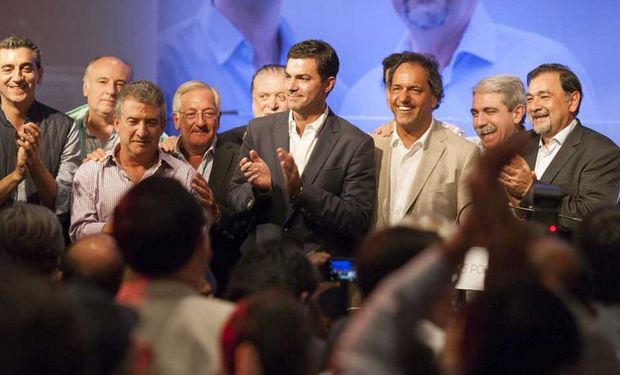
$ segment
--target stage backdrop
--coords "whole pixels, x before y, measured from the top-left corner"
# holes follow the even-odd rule
[[[179,79],[200,78],[215,84],[223,94],[223,129],[242,124],[250,119],[249,80],[253,67],[243,63],[251,54],[231,22],[212,9],[210,0],[107,0],[103,2],[76,0],[41,1],[0,0],[0,32],[2,36],[14,33],[30,36],[41,47],[45,69],[44,82],[38,93],[40,100],[65,111],[84,102],[81,93],[81,78],[85,63],[94,56],[113,53],[133,63],[136,79],[158,80],[170,98]],[[541,62],[561,62],[569,65],[580,74],[586,93],[580,117],[583,123],[596,129],[620,143],[620,82],[616,68],[620,56],[619,35],[614,18],[620,11],[620,2],[615,0],[574,1],[548,0],[524,0],[508,2],[496,0],[451,0],[470,2],[476,7],[466,35],[459,48],[460,52],[443,72],[447,97],[435,116],[461,126],[469,135],[473,134],[469,112],[472,85],[486,74],[513,73],[524,79],[526,72]],[[382,59],[389,54],[406,48],[406,27],[392,4],[400,0],[255,0],[254,7],[279,7],[278,32],[281,51],[275,59],[283,63],[286,48],[292,43],[309,38],[322,38],[334,46],[340,56],[341,68],[336,89],[328,98],[332,109],[368,131],[389,118],[377,69]]]

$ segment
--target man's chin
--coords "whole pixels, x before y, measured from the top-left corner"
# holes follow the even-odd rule
[[[547,133],[551,130],[551,126],[550,124],[546,124],[538,125],[533,124],[532,127],[535,133],[536,133],[539,135],[543,135]]]

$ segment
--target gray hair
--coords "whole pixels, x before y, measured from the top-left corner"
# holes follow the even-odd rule
[[[142,80],[133,82],[126,84],[119,94],[115,105],[115,109],[114,113],[117,118],[121,117],[122,106],[127,99],[133,99],[140,103],[156,106],[160,108],[160,117],[162,126],[165,126],[166,120],[166,107],[163,92],[157,85],[150,81]]]
[[[526,106],[525,88],[521,80],[516,76],[508,74],[501,74],[488,77],[481,80],[473,87],[472,92],[473,95],[480,93],[492,93],[501,94],[503,102],[510,111],[514,110],[519,105]],[[522,117],[519,125],[523,127],[524,126],[525,116]]]
[[[0,252],[16,263],[35,269],[44,273],[52,275],[60,267],[60,259],[65,247],[65,243],[61,224],[52,211],[43,206],[31,204],[17,204],[0,211]]]
[[[205,89],[210,90],[214,97],[214,100],[217,111],[220,112],[220,103],[221,101],[219,92],[213,87],[202,81],[196,80],[191,80],[184,83],[178,87],[174,95],[173,99],[172,108],[174,112],[179,112],[181,105],[181,97],[185,94],[194,90],[201,89]]]

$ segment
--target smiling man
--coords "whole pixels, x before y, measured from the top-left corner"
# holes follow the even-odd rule
[[[231,185],[230,200],[238,212],[253,210],[257,217],[255,238],[258,246],[276,238],[284,238],[300,244],[306,252],[324,251],[341,255],[350,254],[368,227],[372,211],[375,192],[373,141],[357,128],[333,113],[326,104],[326,98],[334,88],[339,67],[338,55],[329,44],[319,40],[307,40],[294,45],[288,52],[286,68],[286,94],[290,111],[258,118],[250,122],[241,147],[239,169]]]
[[[430,56],[414,53],[402,53],[388,73],[387,86],[388,103],[393,114],[396,127],[390,138],[373,134],[375,143],[378,189],[376,208],[373,224],[377,229],[398,223],[406,215],[412,213],[435,213],[456,221],[470,202],[469,192],[466,186],[466,181],[474,166],[479,154],[476,145],[453,133],[433,118],[433,111],[439,107],[443,94],[442,80],[436,60]]]
[[[82,159],[99,148],[103,152],[111,150],[118,141],[118,135],[114,129],[113,119],[115,102],[119,93],[126,84],[132,80],[133,71],[130,65],[124,61],[114,56],[103,56],[91,60],[86,67],[83,79],[83,94],[88,103],[66,113],[75,121],[80,134],[80,145]]]
[[[181,182],[187,190],[195,192],[206,209],[213,210],[212,194],[201,176],[189,165],[159,150],[158,141],[164,130],[166,114],[163,92],[156,85],[148,81],[136,81],[125,86],[118,96],[114,112],[114,127],[119,136],[119,143],[114,149],[107,152],[103,162],[91,160],[85,163],[77,170],[73,184],[73,197],[70,233],[71,239],[75,240],[83,236],[96,233],[110,233],[112,228],[113,212],[115,206],[126,192],[145,178],[155,175],[174,178]]]
[[[40,204],[54,210],[56,214],[66,214],[69,209],[73,174],[79,162],[79,139],[71,119],[58,111],[36,101],[35,96],[36,87],[42,82],[43,70],[39,48],[29,39],[17,36],[9,36],[0,41],[0,207],[11,205],[16,202],[26,202]]]
[[[608,138],[582,125],[577,117],[583,97],[582,86],[576,74],[567,67],[559,64],[543,64],[528,73],[527,111],[532,125],[531,140],[524,151],[524,156],[531,170],[535,172],[528,184],[528,188],[513,196],[522,206],[532,207],[533,193],[531,188],[535,182],[558,185],[563,195],[560,213],[564,217],[560,219],[560,225],[568,229],[574,229],[580,219],[599,206],[612,206],[616,204],[620,185],[620,149]],[[509,173],[501,177],[507,181],[514,177]]]

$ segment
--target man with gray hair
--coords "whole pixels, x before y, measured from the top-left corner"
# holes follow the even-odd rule
[[[85,235],[103,232],[111,233],[114,208],[124,194],[133,186],[142,180],[153,175],[175,178],[182,183],[185,188],[198,194],[204,207],[212,211],[214,202],[208,200],[212,195],[204,180],[191,166],[158,150],[158,141],[165,127],[166,112],[163,94],[158,86],[149,81],[136,81],[125,86],[118,96],[115,106],[114,126],[119,135],[119,144],[112,150],[107,153],[103,162],[90,161],[82,165],[77,171],[73,184],[73,201],[71,219],[70,236],[73,241]]]
[[[526,109],[525,90],[521,80],[514,75],[502,74],[484,78],[478,82],[472,90],[473,97],[471,111],[474,129],[480,138],[480,145],[484,148],[492,148],[503,142],[514,133],[525,130],[524,126]]]

